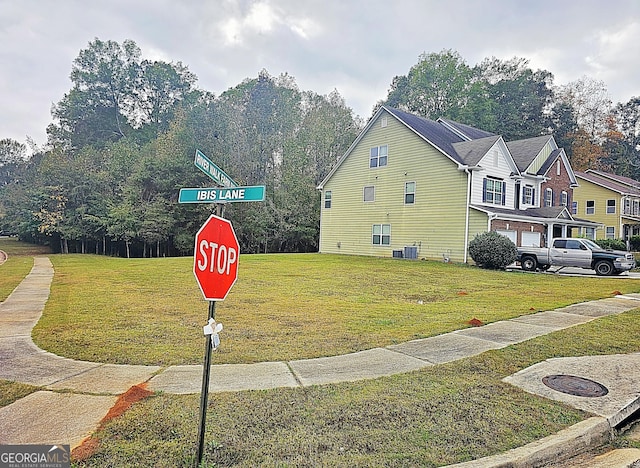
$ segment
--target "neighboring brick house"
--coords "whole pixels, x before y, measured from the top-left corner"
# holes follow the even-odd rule
[[[640,235],[640,182],[630,178],[600,171],[588,170],[584,172],[575,172],[580,185],[574,191],[574,197],[572,205],[572,212],[584,218],[601,224],[605,227],[601,230],[593,230],[587,229],[580,234],[593,239],[621,239],[627,241],[634,235]]]
[[[443,258],[467,262],[469,240],[479,233],[495,230],[512,239],[516,245],[544,245],[552,237],[571,235],[576,229],[597,227],[597,223],[574,218],[569,211],[572,187],[577,183],[565,153],[550,135],[506,143],[501,136],[446,119],[433,121],[392,108],[382,106],[318,188],[323,192],[320,229],[320,252],[389,256],[397,253],[424,258]]]

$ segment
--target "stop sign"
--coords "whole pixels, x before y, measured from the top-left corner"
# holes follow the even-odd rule
[[[224,300],[237,278],[237,272],[239,256],[239,244],[230,221],[212,214],[196,234],[194,260],[194,274],[205,299],[212,301]]]

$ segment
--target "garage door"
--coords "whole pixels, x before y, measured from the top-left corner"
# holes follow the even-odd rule
[[[517,245],[517,233],[516,231],[506,230],[497,230],[496,232],[509,238],[513,243]]]
[[[536,232],[522,232],[521,236],[522,240],[522,247],[541,247],[540,243],[541,241],[541,234]]]

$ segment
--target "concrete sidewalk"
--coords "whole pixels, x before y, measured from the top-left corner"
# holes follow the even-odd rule
[[[99,421],[114,403],[117,396],[136,384],[147,381],[149,390],[181,394],[200,393],[202,378],[202,365],[161,367],[102,364],[63,358],[41,350],[31,341],[31,331],[41,316],[53,277],[53,267],[47,257],[36,257],[32,271],[0,306],[0,378],[37,385],[44,389],[0,409],[0,444],[64,443],[76,446],[95,430]],[[211,392],[232,391],[306,386],[373,378],[416,370],[476,355],[488,350],[501,348],[605,316],[616,314],[640,307],[640,293],[578,304],[553,311],[543,312],[396,345],[339,356],[281,362],[212,366]],[[525,390],[586,410],[597,416],[567,430],[576,452],[582,450],[586,439],[596,442],[611,436],[611,429],[640,407],[640,353],[625,355],[553,359],[521,371],[504,380]],[[555,374],[577,375],[600,383],[608,389],[607,397],[589,398],[571,396],[544,386],[540,378]],[[525,447],[510,457],[536,457],[554,450],[570,450],[566,434],[560,434],[529,448]],[[463,466],[500,466],[501,459],[479,461]]]

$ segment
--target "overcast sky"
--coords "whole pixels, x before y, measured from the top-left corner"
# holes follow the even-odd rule
[[[532,69],[546,69],[555,75],[555,84],[564,84],[586,75],[605,82],[613,102],[626,102],[633,96],[640,96],[640,0],[629,0],[209,0],[0,0],[0,138],[12,138],[24,143],[29,135],[40,147],[46,143],[46,127],[51,121],[50,109],[71,87],[69,76],[73,59],[95,38],[118,41],[133,39],[141,49],[143,58],[184,63],[198,78],[198,86],[218,95],[247,78],[255,78],[262,68],[274,76],[285,72],[294,77],[300,89],[326,95],[336,88],[356,114],[367,118],[376,102],[385,98],[393,76],[406,75],[422,52],[458,51],[471,67],[487,56],[508,59],[515,56],[529,59]]]

